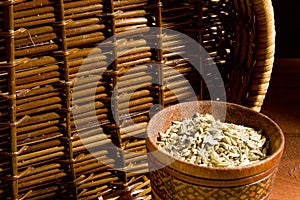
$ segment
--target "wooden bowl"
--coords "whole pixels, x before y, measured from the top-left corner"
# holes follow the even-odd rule
[[[198,101],[194,102],[181,103],[164,109],[154,115],[151,119],[147,128],[147,137],[146,144],[148,152],[149,167],[151,184],[153,195],[153,199],[170,199],[174,200],[178,199],[193,199],[197,200],[204,199],[214,199],[218,200],[233,199],[267,199],[270,193],[271,189],[284,148],[284,136],[279,126],[267,116],[242,106],[230,103],[209,101]],[[216,119],[225,119],[225,121],[252,127],[258,130],[262,129],[264,134],[270,142],[269,155],[266,159],[249,165],[236,167],[207,167],[196,165],[176,159],[163,151],[159,150],[156,144],[159,131],[166,131],[174,120],[180,121],[186,118],[191,118],[197,112],[204,114],[209,113],[213,115]]]

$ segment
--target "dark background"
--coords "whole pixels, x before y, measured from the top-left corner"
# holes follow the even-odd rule
[[[276,57],[295,58],[297,57],[300,58],[300,0],[273,0],[274,13],[275,17],[276,35]]]

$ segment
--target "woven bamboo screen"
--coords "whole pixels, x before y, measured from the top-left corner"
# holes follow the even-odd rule
[[[196,69],[181,55],[187,42],[178,34],[166,34],[162,28],[176,30],[192,38],[204,47],[218,67],[225,85],[227,100],[247,106],[259,111],[267,91],[274,58],[274,20],[271,2],[267,0],[185,0],[115,0],[0,0],[0,173],[0,199],[93,199],[123,196],[133,186],[144,199],[151,199],[150,183],[147,177],[147,158],[145,152],[145,131],[151,114],[163,107],[182,101],[188,101],[195,94],[198,99],[210,99],[206,84]],[[159,31],[155,34],[148,33],[155,26]],[[186,89],[193,85],[193,90]]]

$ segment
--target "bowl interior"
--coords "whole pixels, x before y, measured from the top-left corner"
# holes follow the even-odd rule
[[[150,121],[147,129],[148,137],[152,144],[156,145],[157,140],[159,131],[164,132],[168,129],[173,121],[180,121],[186,118],[191,118],[194,114],[198,112],[202,114],[208,113],[213,115],[217,119],[223,121],[232,123],[251,127],[257,130],[263,130],[263,134],[267,137],[270,142],[270,147],[268,152],[269,156],[277,152],[282,150],[284,143],[284,137],[282,132],[279,126],[273,121],[268,117],[262,114],[252,110],[243,106],[238,105],[229,103],[209,101],[198,101],[194,102],[188,102],[179,104],[172,106],[166,108],[154,115]]]

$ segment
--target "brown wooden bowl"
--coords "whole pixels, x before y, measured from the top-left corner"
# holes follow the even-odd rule
[[[168,107],[157,113],[152,117],[147,128],[147,135],[146,144],[148,152],[149,165],[151,185],[153,194],[153,199],[170,199],[174,200],[179,199],[214,199],[218,200],[233,199],[267,199],[270,193],[271,189],[284,148],[284,136],[279,126],[273,121],[265,115],[242,106],[230,103],[210,101],[197,101],[182,103]],[[265,159],[254,164],[236,167],[207,167],[196,165],[176,159],[163,151],[159,150],[156,144],[159,131],[166,131],[174,120],[181,121],[185,118],[191,118],[197,112],[204,114],[207,113],[211,114],[217,119],[226,119],[224,121],[252,127],[258,130],[262,129],[264,134],[268,139],[270,143],[269,156]]]

